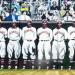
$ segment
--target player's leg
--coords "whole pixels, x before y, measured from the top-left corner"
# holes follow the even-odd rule
[[[13,42],[9,41],[9,42],[7,46],[8,58],[12,58],[13,48]]]
[[[69,56],[70,60],[73,60],[74,52],[74,42],[75,41],[71,40],[68,42],[69,50]]]
[[[50,60],[50,58],[51,46],[49,41],[45,42],[44,41],[44,46],[45,56],[46,60]]]
[[[14,49],[15,57],[16,59],[20,57],[21,50],[21,46],[20,46],[19,42],[15,42],[14,45]]]
[[[52,59],[58,60],[57,59],[57,41],[53,41],[52,48]]]
[[[28,42],[26,41],[24,41],[22,47],[22,49],[23,59],[27,59],[28,49]]]
[[[25,68],[26,61],[28,56],[27,57],[28,51],[28,42],[26,41],[24,41],[22,46],[22,50],[23,58],[23,68]]]
[[[38,46],[38,69],[42,68],[41,67],[41,63],[43,58],[43,48],[44,50],[43,45],[43,41],[39,41]]]
[[[6,47],[5,42],[1,42],[1,67],[5,66],[4,65],[4,60],[6,52]]]
[[[10,40],[7,46],[8,57],[9,59],[8,63],[9,67],[8,65],[9,69],[11,66],[11,61],[13,50],[13,42],[11,41]]]
[[[60,42],[59,54],[59,59],[62,60],[63,60],[66,52],[66,46],[64,41],[62,42]]]
[[[35,51],[35,43],[33,41],[28,44],[30,44],[29,47],[29,51],[31,55],[30,56],[31,59],[35,59],[36,58],[34,53],[33,50],[34,49]]]
[[[16,41],[14,44],[14,48],[15,58],[15,68],[17,68],[18,64],[18,59],[20,56],[21,51],[21,47],[19,43],[19,42]]]
[[[43,56],[43,42],[41,41],[39,41],[38,46],[38,60],[42,60]]]

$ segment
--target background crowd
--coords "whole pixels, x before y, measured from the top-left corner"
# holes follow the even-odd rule
[[[67,21],[75,21],[75,2],[71,0],[1,0],[0,3],[0,16],[2,20],[7,21],[22,21],[31,19],[34,20],[38,20],[47,19],[49,21],[56,21],[60,19],[60,20]]]

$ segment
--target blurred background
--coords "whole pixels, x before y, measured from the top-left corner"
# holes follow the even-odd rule
[[[18,20],[27,20],[31,18],[33,20],[38,20],[47,19],[49,21],[53,21],[51,20],[55,21],[60,19],[66,21],[74,21],[75,19],[75,1],[73,0],[0,0],[0,16],[2,16],[3,20],[6,20],[6,16],[7,17],[12,13],[18,16]]]

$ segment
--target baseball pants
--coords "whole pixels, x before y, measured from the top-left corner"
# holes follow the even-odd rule
[[[19,41],[12,41],[10,40],[7,47],[8,57],[11,58],[12,58],[13,50],[14,52],[15,56],[15,60],[16,59],[20,57],[21,50],[21,47],[19,43]]]
[[[3,58],[5,57],[6,51],[6,46],[4,41],[2,42],[1,40],[0,45],[0,57]]]
[[[65,54],[66,50],[66,46],[64,41],[58,41],[54,40],[53,42],[52,49],[52,59],[64,59]]]
[[[30,53],[30,57],[31,59],[35,59],[35,56],[33,50],[34,49],[36,48],[35,45],[34,41],[28,40],[24,40],[22,47],[22,49],[23,59],[27,59],[28,55],[28,51]]]
[[[48,60],[50,59],[50,55],[51,49],[50,41],[39,41],[38,46],[38,60],[42,60],[43,58],[43,51],[45,54],[45,59]]]
[[[74,55],[75,45],[75,40],[71,40],[68,42],[69,50],[70,54],[69,52],[69,57],[72,61]]]

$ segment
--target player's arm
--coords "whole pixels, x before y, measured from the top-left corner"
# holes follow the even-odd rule
[[[67,29],[68,33],[68,39],[70,39],[70,29],[69,28]]]
[[[50,43],[52,41],[53,35],[52,30],[50,30]]]
[[[53,40],[54,40],[55,32],[55,30],[53,30],[52,35]]]
[[[37,29],[34,29],[34,39],[35,41],[37,37],[36,30]]]
[[[64,31],[65,35],[64,33],[65,38],[64,39],[65,43],[69,42],[68,41],[68,34],[67,30]]]
[[[24,27],[21,32],[22,38],[24,41]]]
[[[39,37],[40,32],[38,28],[37,30],[37,34]]]
[[[65,39],[68,39],[68,33],[65,29]]]
[[[22,36],[22,30],[20,28],[20,40]]]
[[[7,33],[7,37],[10,38],[10,28],[9,28]]]
[[[4,35],[6,39],[8,35],[7,30],[6,28],[5,30],[5,34]]]

